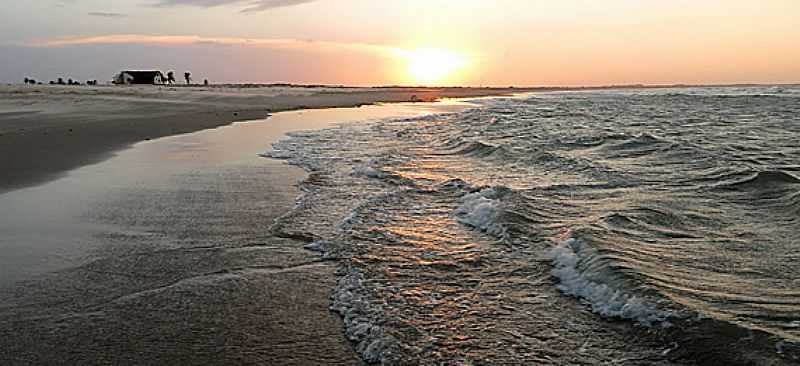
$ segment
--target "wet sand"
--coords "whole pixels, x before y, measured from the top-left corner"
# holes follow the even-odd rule
[[[0,194],[0,291],[0,365],[111,364],[118,365],[211,364],[307,365],[324,364],[356,365],[361,363],[344,334],[340,319],[328,310],[330,292],[335,280],[333,263],[303,249],[304,242],[274,236],[269,229],[273,220],[291,209],[299,192],[294,184],[304,177],[303,172],[278,161],[257,156],[289,130],[322,128],[334,122],[391,116],[412,116],[429,111],[430,105],[395,105],[278,113],[266,121],[242,122],[229,126],[140,143],[99,164],[84,166],[48,183]]]
[[[427,101],[450,97],[471,97],[520,92],[524,89],[482,88],[344,88],[276,86],[268,87],[221,86],[217,87],[114,87],[108,86],[90,87],[40,86],[0,85],[0,191],[2,192],[52,180],[75,168],[107,159],[117,150],[137,142],[160,137],[185,133],[225,125],[235,121],[263,118],[272,112],[312,108],[351,107],[383,102]]]

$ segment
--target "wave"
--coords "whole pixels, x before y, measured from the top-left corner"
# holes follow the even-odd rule
[[[643,133],[631,138],[618,142],[615,141],[603,144],[598,148],[613,158],[635,158],[649,155],[655,152],[669,150],[679,145],[664,139],[647,133]]]
[[[361,177],[377,179],[400,186],[401,185],[414,185],[414,181],[394,172],[388,171],[368,165],[361,165],[353,168],[352,175]]]
[[[720,192],[731,195],[731,199],[746,205],[765,208],[787,220],[795,220],[800,212],[800,178],[786,172],[778,170],[772,171],[761,171],[753,174],[741,180],[721,185],[717,187]]]
[[[456,143],[443,146],[440,154],[445,155],[460,155],[475,158],[494,158],[500,160],[514,159],[514,154],[508,147],[501,145],[495,145],[482,141],[457,141]]]
[[[584,136],[570,137],[568,140],[558,141],[557,144],[564,147],[572,149],[590,149],[612,144],[627,140],[631,137],[624,134],[610,134],[612,135],[594,136]]]
[[[740,181],[728,184],[728,187],[735,188],[753,188],[758,189],[769,188],[773,188],[777,186],[794,185],[800,184],[800,178],[788,173],[781,171],[760,171]]]
[[[673,305],[667,310],[660,308],[657,302],[636,294],[615,277],[612,270],[600,259],[597,251],[580,238],[571,238],[558,242],[547,255],[553,263],[552,275],[559,279],[558,289],[564,294],[578,298],[600,316],[633,321],[649,329],[655,329],[665,342],[674,346],[664,351],[664,355],[672,359],[690,359],[700,364],[715,365],[753,365],[772,360],[776,354],[782,358],[800,361],[800,344],[761,330],[743,326],[734,322],[709,317],[690,309],[676,310]],[[731,346],[738,343],[739,348]]]
[[[627,149],[648,148],[654,145],[671,144],[671,143],[664,139],[647,133],[643,133],[614,146],[615,148],[620,149]]]
[[[596,258],[597,253],[580,239],[571,238],[556,245],[548,254],[554,265],[552,275],[560,280],[560,284],[556,287],[565,294],[576,297],[590,305],[593,312],[602,316],[616,318],[632,320],[647,326],[660,325],[664,327],[670,326],[669,319],[678,315],[672,312],[660,310],[643,298],[630,293],[595,269],[587,273],[584,263],[590,262]]]
[[[364,360],[370,363],[381,362],[387,358],[387,354],[400,346],[397,339],[385,333],[381,325],[383,314],[383,310],[372,303],[368,298],[364,284],[364,275],[357,271],[353,271],[338,279],[332,298],[333,302],[330,308],[342,316],[345,327],[345,331],[348,339],[355,343],[357,352],[361,355]]]
[[[496,221],[502,212],[501,203],[498,198],[500,193],[495,188],[487,188],[479,191],[465,195],[460,200],[461,204],[453,213],[454,217],[461,223],[485,232],[497,237],[504,237],[506,234],[506,228],[501,224]]]
[[[556,287],[563,293],[580,299],[592,307],[593,312],[604,317],[633,320],[642,325],[649,326],[659,325],[663,327],[670,326],[669,319],[679,316],[675,313],[659,309],[642,297],[632,294],[610,275],[611,269],[598,260],[598,253],[581,240],[573,238],[561,242],[549,251],[547,257],[552,261],[554,268],[550,273],[561,281]],[[505,214],[501,198],[506,195],[504,187],[498,188],[491,187],[467,194],[459,199],[460,204],[452,214],[460,223],[500,238],[505,238],[510,231],[499,220]]]

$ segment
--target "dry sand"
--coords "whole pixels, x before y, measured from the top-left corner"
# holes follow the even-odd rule
[[[0,88],[0,192],[50,180],[76,167],[107,159],[113,151],[139,141],[225,125],[235,121],[262,118],[272,112],[298,109],[357,106],[381,102],[395,102],[417,100],[431,101],[439,98],[483,96],[522,92],[522,89],[472,88],[345,88],[277,86],[252,87],[238,86],[200,87],[168,87],[138,86],[132,87],[42,86],[7,85]]]

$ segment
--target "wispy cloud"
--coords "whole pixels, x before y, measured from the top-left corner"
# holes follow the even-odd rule
[[[225,5],[237,5],[246,7],[241,12],[257,12],[277,8],[294,6],[317,1],[319,0],[161,0],[154,6],[161,7],[184,6],[211,7]]]
[[[389,56],[398,54],[399,49],[384,45],[364,43],[304,40],[285,38],[249,38],[227,37],[206,37],[190,35],[164,35],[158,36],[134,34],[121,34],[119,35],[112,35],[81,37],[61,37],[42,40],[27,43],[23,46],[45,48],[96,45],[121,45],[130,44],[169,47],[191,46],[195,45],[232,46],[258,48],[291,49],[314,51],[334,51],[339,50],[363,52]]]
[[[118,18],[127,17],[127,14],[110,12],[89,12],[88,15],[93,16],[99,17],[114,18]]]

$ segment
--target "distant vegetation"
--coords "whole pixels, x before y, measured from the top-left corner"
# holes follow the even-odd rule
[[[52,80],[47,83],[50,85],[68,85],[73,86],[84,85],[98,85],[98,80],[88,80],[84,83],[68,78],[67,81],[64,81],[64,78],[60,77],[55,80]],[[32,78],[26,77],[23,82],[24,84],[31,85],[43,85],[43,82],[37,80]]]

